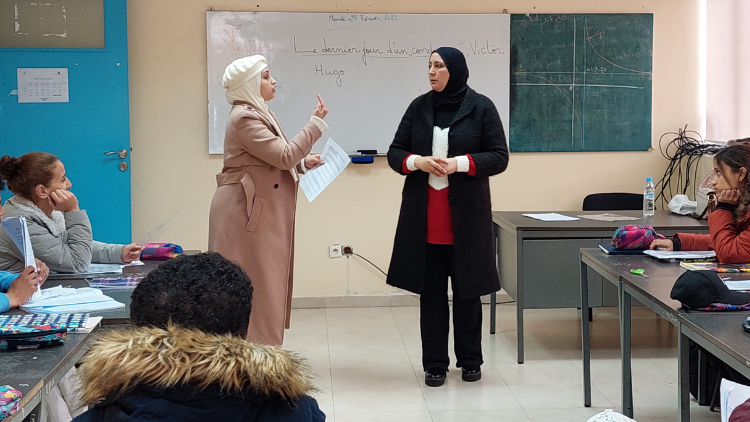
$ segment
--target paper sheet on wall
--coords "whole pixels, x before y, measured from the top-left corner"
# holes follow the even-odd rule
[[[348,155],[330,136],[321,154],[321,159],[325,163],[308,171],[300,177],[300,185],[309,202],[313,202],[313,200],[341,174],[351,161]]]
[[[8,217],[2,220],[1,225],[9,235],[24,257],[25,267],[31,266],[37,268],[28,230],[26,219],[21,216],[17,217]],[[32,301],[38,298],[40,294],[40,289],[38,285],[37,293],[34,294],[29,301]]]

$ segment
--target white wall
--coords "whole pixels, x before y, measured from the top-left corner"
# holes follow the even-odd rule
[[[508,171],[492,180],[493,210],[578,210],[586,193],[615,191],[640,192],[645,176],[660,178],[667,164],[657,149],[660,135],[684,126],[699,128],[699,0],[655,0],[606,2],[591,0],[551,1],[493,0],[458,1],[440,0],[384,1],[326,0],[248,2],[236,0],[128,0],[133,202],[133,240],[171,241],[190,249],[206,249],[209,205],[215,188],[215,175],[222,167],[221,157],[207,155],[207,108],[205,9],[232,10],[385,13],[501,13],[505,7],[511,13],[654,13],[653,100],[652,136],[656,150],[648,152],[574,153],[536,153],[512,154]],[[382,158],[372,165],[353,165],[320,197],[311,205],[300,195],[297,223],[295,296],[382,295],[396,290],[386,286],[382,275],[358,259],[328,259],[328,244],[350,243],[355,250],[387,270],[398,213],[402,178],[389,169]],[[396,128],[384,124],[382,136],[391,137]],[[292,122],[283,122],[288,131],[293,131]]]

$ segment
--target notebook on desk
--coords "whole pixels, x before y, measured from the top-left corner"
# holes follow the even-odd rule
[[[599,246],[603,251],[609,255],[642,255],[644,251],[640,250],[621,250],[617,249],[610,243],[600,243]]]

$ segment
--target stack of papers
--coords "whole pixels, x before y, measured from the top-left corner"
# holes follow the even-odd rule
[[[17,217],[8,217],[2,220],[1,224],[13,241],[15,245],[21,252],[24,257],[25,267],[31,266],[36,268],[36,264],[26,220],[22,215]],[[30,299],[30,301],[39,298],[40,287],[37,291]]]
[[[535,214],[521,214],[524,216],[535,219],[548,222],[557,221],[572,221],[579,220],[579,218],[571,217],[557,213],[537,213]]]
[[[745,273],[750,272],[750,264],[725,264],[714,262],[681,262],[680,266],[689,270],[708,270],[720,273]]]
[[[146,275],[141,273],[132,273],[127,276],[115,277],[103,277],[93,278],[90,283],[90,287],[99,289],[122,288],[135,288],[138,284]]]
[[[79,273],[66,273],[50,272],[49,277],[51,279],[82,278],[105,274],[122,274],[123,268],[129,266],[139,266],[146,265],[141,261],[134,261],[129,264],[106,264],[92,263],[85,272]]]
[[[710,260],[716,257],[715,251],[677,251],[655,250],[645,250],[643,253],[654,258],[665,260],[688,260],[701,259]]]
[[[641,218],[635,217],[625,216],[617,214],[609,213],[603,213],[601,214],[579,215],[577,217],[599,221],[613,222],[616,221],[624,221],[641,220]]]
[[[42,313],[46,314],[57,313],[80,312],[89,312],[107,310],[125,307],[125,305],[103,294],[100,290],[93,288],[65,288],[59,286],[48,289],[42,289],[40,298],[28,302],[20,308],[31,313]]]

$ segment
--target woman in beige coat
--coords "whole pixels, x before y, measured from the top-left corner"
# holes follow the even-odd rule
[[[293,278],[293,254],[296,200],[300,173],[321,164],[320,155],[308,155],[313,145],[329,127],[323,120],[328,111],[320,96],[312,117],[297,135],[290,139],[286,138],[275,116],[265,104],[275,96],[275,80],[271,77],[264,56],[256,55],[236,60],[226,68],[223,78],[227,101],[233,105],[227,122],[224,145],[224,168],[217,176],[217,188],[212,201],[209,220],[209,250],[218,252],[228,259],[237,262],[249,276],[254,287],[253,308],[249,323],[248,340],[266,344],[282,345],[285,328],[289,328]]]

